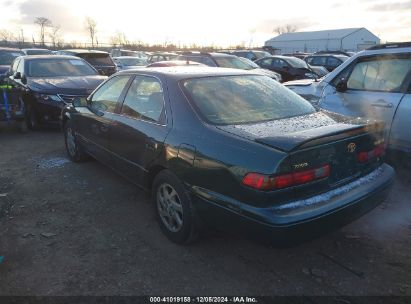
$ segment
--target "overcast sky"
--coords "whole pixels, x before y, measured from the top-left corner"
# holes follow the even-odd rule
[[[283,1],[261,0],[256,2],[246,1],[210,0],[206,1],[186,0],[170,0],[143,1],[119,0],[111,1],[88,0],[0,0],[0,30],[5,29],[18,33],[22,28],[27,41],[33,36],[38,42],[38,27],[33,25],[35,17],[47,17],[55,24],[61,26],[61,36],[67,42],[77,41],[85,42],[89,39],[83,25],[86,15],[97,21],[97,35],[99,43],[108,42],[115,32],[123,32],[131,42],[139,40],[150,43],[163,43],[167,41],[174,43],[207,45],[212,44],[224,46],[242,44],[262,45],[267,40],[277,35],[274,30],[278,26],[288,24],[295,26],[301,31],[359,27],[365,27],[381,38],[382,42],[391,41],[411,41],[411,0],[321,0]]]

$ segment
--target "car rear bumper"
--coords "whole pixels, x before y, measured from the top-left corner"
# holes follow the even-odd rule
[[[221,229],[245,233],[249,236],[272,240],[279,244],[289,244],[323,234],[350,222],[371,210],[382,202],[387,195],[394,176],[394,170],[388,164],[384,164],[369,174],[337,189],[303,200],[290,202],[282,205],[265,208],[258,208],[236,201],[230,200],[224,201],[220,195],[214,196],[209,192],[205,193],[197,188],[192,189],[192,201],[200,217],[209,225],[216,226]]]

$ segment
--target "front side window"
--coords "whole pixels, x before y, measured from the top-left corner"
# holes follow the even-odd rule
[[[281,119],[291,117],[313,113],[315,110],[309,102],[270,78],[266,76],[246,75],[240,75],[238,76],[224,76],[197,78],[189,79],[182,82],[182,86],[194,108],[205,121],[212,124],[219,125],[242,124]]]
[[[327,64],[328,66],[333,67],[334,67],[334,68],[339,66],[342,62],[338,59],[334,57],[328,57]]]
[[[129,80],[129,76],[117,76],[112,78],[106,82],[96,91],[92,97],[92,101],[91,105],[92,109],[107,112],[113,113],[115,111],[116,105],[126,85]]]
[[[18,58],[19,59],[15,59],[12,65],[12,73],[15,73],[17,70],[18,64],[19,66],[20,59]]]
[[[321,66],[325,66],[326,64],[326,57],[320,56],[316,56],[318,57],[312,57],[311,62],[308,62],[312,65]]]
[[[347,88],[355,90],[376,91],[380,91],[399,92],[401,86],[406,76],[411,70],[411,57],[405,58],[371,58],[358,62],[354,67],[347,81]]]
[[[147,120],[147,121],[163,123],[164,121],[164,96],[161,84],[159,80],[153,77],[145,76],[136,76],[131,85],[127,93],[120,113],[137,119]]]

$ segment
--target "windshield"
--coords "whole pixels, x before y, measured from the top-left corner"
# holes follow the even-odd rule
[[[96,71],[84,61],[79,59],[38,59],[34,60],[27,61],[27,77],[49,77],[72,76],[80,76],[97,75]]]
[[[125,58],[117,59],[122,65],[127,66],[143,66],[147,65],[147,60],[136,57],[132,57],[134,58]]]
[[[304,68],[309,69],[308,65],[307,64],[304,60],[297,58],[293,57],[290,57],[286,58],[286,60],[292,67],[297,68]]]
[[[248,59],[243,57],[239,57],[239,59],[246,63],[247,65],[251,66],[251,69],[262,68],[259,66],[254,62]]]
[[[214,58],[217,63],[219,67],[230,68],[246,70],[250,70],[254,68],[253,66],[237,57],[234,57],[229,56],[225,57],[216,57]]]
[[[0,65],[11,65],[14,59],[20,56],[24,55],[24,54],[18,51],[8,51],[0,50]]]
[[[183,82],[183,87],[194,107],[203,119],[211,124],[222,125],[254,123],[264,121],[274,120],[303,115],[315,112],[315,110],[311,104],[293,92],[277,82],[266,76],[244,75],[239,76],[223,76],[188,79]]]
[[[92,65],[103,66],[114,66],[114,64],[113,62],[108,54],[99,54],[93,53],[95,54],[90,53],[92,54],[79,54],[78,57],[81,57]]]

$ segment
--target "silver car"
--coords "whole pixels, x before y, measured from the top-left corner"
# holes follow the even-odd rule
[[[320,81],[306,80],[289,82],[284,84],[289,88],[308,100],[314,105],[327,110],[355,117],[364,117],[385,121],[388,146],[391,151],[406,152],[409,156],[411,152],[411,43],[404,43],[380,45],[358,53],[351,57]]]

